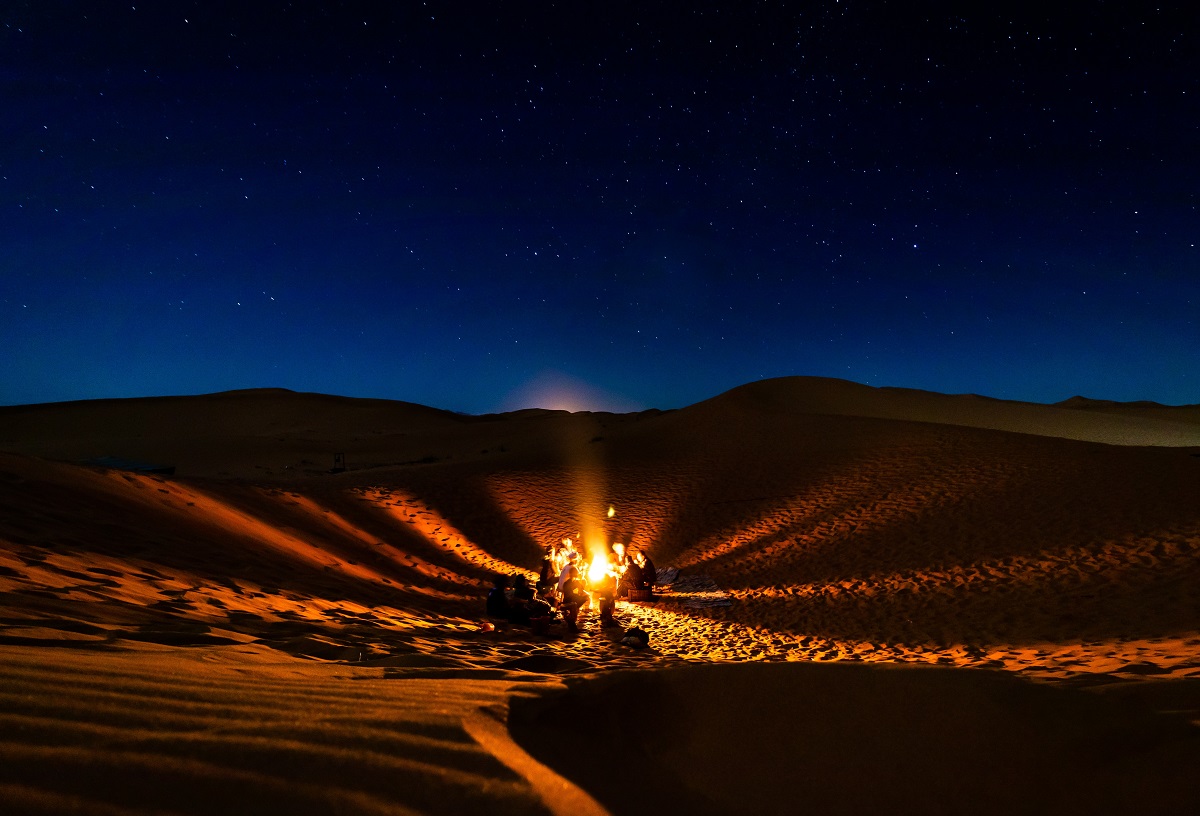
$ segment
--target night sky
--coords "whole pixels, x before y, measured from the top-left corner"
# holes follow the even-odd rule
[[[681,407],[758,378],[798,374],[1045,403],[1073,396],[1200,404],[1200,38],[1191,4],[1159,9],[1140,3],[1057,4],[861,2],[784,3],[242,2],[27,2],[0,2],[0,404],[195,393],[259,386],[406,400],[474,414],[535,405],[626,410]]]

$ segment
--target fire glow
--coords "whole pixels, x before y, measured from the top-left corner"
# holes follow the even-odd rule
[[[587,572],[587,581],[589,585],[595,585],[601,583],[607,576],[616,577],[618,572],[610,562],[607,553],[600,552],[594,555]]]

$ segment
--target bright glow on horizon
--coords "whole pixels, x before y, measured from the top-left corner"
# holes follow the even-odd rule
[[[550,371],[540,374],[511,393],[502,401],[501,411],[513,411],[532,408],[567,411],[574,413],[582,411],[624,413],[640,410],[640,406],[620,396],[608,393],[583,381],[555,371]]]

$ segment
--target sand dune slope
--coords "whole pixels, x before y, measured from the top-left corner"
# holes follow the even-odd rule
[[[1077,397],[1054,405],[1034,404],[969,395],[948,395],[903,388],[876,388],[842,380],[805,377],[791,377],[749,383],[708,401],[724,408],[727,403],[739,406],[740,410],[869,417],[983,428],[1120,445],[1188,447],[1200,445],[1200,406],[1164,406],[1153,403],[1120,404]]]
[[[1196,794],[1187,784],[1200,709],[1200,449],[1187,446],[1190,410],[1151,406],[1032,406],[856,386],[838,381],[789,380],[756,384],[679,411],[618,415],[536,411],[468,418],[416,406],[272,392],[0,410],[0,546],[0,667],[3,671],[0,806],[5,812],[192,813],[262,811],[278,801],[299,812],[442,812],[441,801],[465,811],[641,812],[615,777],[558,761],[564,736],[552,727],[587,709],[588,745],[639,759],[655,780],[632,789],[697,812],[781,812],[796,803],[771,780],[796,778],[804,802],[842,813],[920,801],[920,812],[961,812],[947,801],[986,811],[1084,812],[1100,803],[1178,805]],[[482,599],[494,571],[532,574],[545,547],[565,537],[640,547],[683,577],[651,604],[620,604],[618,622],[650,632],[651,648],[631,650],[587,613],[580,636],[481,627]],[[800,663],[936,663],[946,671],[813,673],[801,666],[707,666],[744,662]],[[521,726],[526,755],[501,727],[511,702],[528,694],[550,707]],[[105,453],[178,465],[174,477],[79,463]],[[618,739],[623,715],[654,722],[632,744]],[[928,747],[925,765],[912,764],[914,729]],[[756,748],[783,740],[788,764]],[[347,471],[328,473],[333,452],[346,452]],[[1028,678],[1073,692],[1048,698]],[[748,758],[733,771],[715,761],[732,753]],[[761,800],[738,798],[748,779]]]
[[[544,813],[547,809],[528,781],[505,764],[515,747],[503,743],[504,760],[480,744],[472,733],[491,733],[477,722],[505,714],[509,698],[522,687],[510,680],[383,680],[378,671],[330,663],[282,664],[249,645],[234,653],[150,649],[122,658],[95,652],[63,651],[44,656],[32,649],[9,650],[1,667],[0,717],[6,735],[0,739],[0,800],[7,813],[338,813],[391,814],[463,812]]]

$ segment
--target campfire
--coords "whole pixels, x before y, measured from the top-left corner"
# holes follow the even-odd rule
[[[619,576],[620,572],[617,567],[612,564],[607,553],[601,551],[594,555],[586,574],[588,586],[597,586],[609,577],[615,578]]]
[[[584,536],[584,532],[577,532],[572,536],[563,537],[560,542],[551,548],[550,557],[553,574],[560,575],[569,565],[576,568],[591,594],[608,586],[615,587],[627,571],[626,545],[620,542],[607,543],[606,537],[597,527]],[[616,516],[615,506],[609,505],[605,514],[607,520]]]

